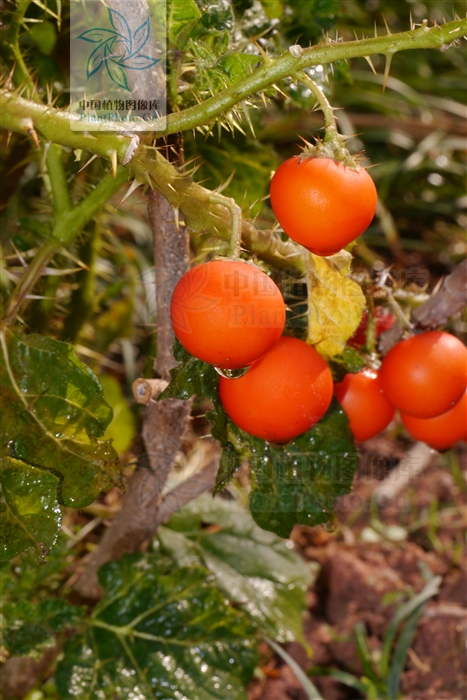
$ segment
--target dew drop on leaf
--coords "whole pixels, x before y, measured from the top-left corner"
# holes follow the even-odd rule
[[[234,379],[239,378],[245,375],[250,368],[249,366],[244,368],[234,369],[225,369],[214,367],[217,373],[221,376],[228,379]]]

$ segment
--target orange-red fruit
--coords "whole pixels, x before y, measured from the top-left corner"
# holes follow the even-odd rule
[[[332,375],[326,363],[315,349],[303,341],[289,337],[282,337],[276,345],[263,357],[253,364],[245,375],[237,379],[220,378],[219,392],[222,403],[231,420],[240,428],[252,435],[273,442],[282,443],[287,442],[309,429],[323,417],[332,399],[333,389]]]
[[[279,288],[267,275],[255,266],[245,262],[225,259],[201,264],[193,268],[180,279],[174,290],[170,307],[170,314],[175,334],[187,351],[197,358],[221,368],[234,369],[248,366],[267,352],[280,338],[285,322],[285,305]]]
[[[430,418],[446,412],[459,401],[466,388],[467,378],[467,349],[459,339],[445,332],[439,331],[429,331],[411,337],[396,344],[384,358],[380,371],[381,385],[388,400],[403,413],[420,418]]]
[[[279,222],[288,236],[317,255],[326,256],[337,252],[364,232],[371,222],[376,211],[377,193],[373,180],[365,169],[356,170],[328,158],[303,158],[294,156],[281,164],[273,176],[270,187],[270,197],[273,210]]]
[[[409,434],[416,439],[424,442],[434,449],[441,450],[449,449],[459,441],[467,439],[467,392],[465,392],[462,398],[456,403],[454,407],[441,415],[430,418],[416,418],[405,414],[401,414],[401,418],[404,425]]]
[[[335,384],[334,393],[349,419],[349,426],[355,438],[360,441],[370,439],[385,429],[394,417],[395,409],[388,401],[383,393],[378,372],[369,368],[356,373],[347,373],[342,381]]]

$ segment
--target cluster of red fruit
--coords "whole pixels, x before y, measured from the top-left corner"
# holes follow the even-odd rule
[[[285,320],[285,305],[279,289],[263,271],[248,262],[221,259],[198,265],[183,276],[175,288],[171,303],[171,319],[176,336],[192,355],[221,369],[228,376],[220,376],[219,393],[224,409],[235,424],[250,434],[275,443],[285,443],[311,428],[325,415],[334,393],[349,417],[351,430],[357,440],[366,440],[384,430],[394,417],[396,409],[400,410],[403,423],[412,435],[439,449],[444,449],[467,436],[466,418],[467,350],[458,338],[443,332],[425,332],[399,343],[385,357],[380,372],[370,369],[354,374],[347,374],[343,381],[334,385],[329,367],[316,350],[303,341],[283,335]],[[235,378],[235,370],[249,369]]]
[[[304,341],[282,335],[285,322],[285,307],[280,290],[268,276],[254,265],[240,260],[219,259],[197,266],[184,275],[175,288],[170,311],[175,334],[188,352],[220,370],[219,396],[226,412],[235,424],[252,435],[276,443],[285,443],[308,430],[324,416],[335,394],[349,418],[351,430],[357,440],[366,440],[385,429],[399,408],[405,427],[416,437],[439,449],[445,448],[466,437],[466,349],[460,341],[447,333],[425,333],[400,343],[387,354],[380,372],[368,369],[356,374],[349,374],[334,386],[330,369],[318,352]],[[363,168],[348,167],[329,158],[296,156],[284,162],[275,173],[270,188],[271,205],[280,223],[291,238],[317,255],[332,255],[355,239],[368,227],[376,211],[377,195],[373,180]],[[376,313],[376,332],[391,324],[392,318],[379,318]],[[365,343],[356,332],[351,342],[356,345]]]
[[[396,344],[385,357],[379,371],[367,369],[355,374],[347,374],[341,382],[335,385],[335,395],[348,415],[351,429],[356,439],[366,440],[382,431],[391,421],[399,409],[402,422],[410,435],[436,449],[441,450],[451,448],[457,441],[467,439],[467,350],[459,339],[443,331],[427,331],[411,337]]]
[[[172,297],[170,313],[175,334],[182,344],[192,355],[221,369],[224,374],[235,376],[235,371],[248,367],[248,372],[235,378],[220,377],[219,394],[227,414],[241,428],[252,435],[277,443],[286,442],[306,431],[322,418],[330,404],[333,393],[333,381],[329,367],[316,350],[303,341],[282,335],[285,323],[285,305],[279,288],[262,270],[247,262],[222,259],[198,265],[183,276],[176,286]]]

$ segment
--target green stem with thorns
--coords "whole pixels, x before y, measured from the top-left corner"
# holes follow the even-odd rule
[[[314,96],[324,116],[326,133],[332,132],[337,133],[337,126],[333,108],[326,97],[324,93],[320,88],[304,71],[300,71],[296,76],[298,80],[308,87]]]
[[[139,181],[148,182],[174,206],[182,211],[189,226],[198,231],[208,231],[223,240],[231,240],[232,216],[229,209],[211,201],[212,192],[194,183],[188,174],[177,171],[156,149],[150,150],[141,142],[128,163],[127,154],[132,138],[117,132],[97,132],[93,134],[73,130],[71,126],[73,118],[69,113],[27,100],[12,92],[3,89],[0,93],[1,126],[9,130],[25,134],[36,132],[46,140],[76,149],[86,150],[110,160],[128,164]],[[425,26],[399,34],[341,43],[328,42],[301,51],[298,56],[288,53],[275,60],[271,60],[250,75],[202,103],[186,110],[169,115],[155,135],[162,136],[208,124],[248,97],[274,85],[275,82],[311,66],[379,53],[391,56],[399,51],[418,49],[444,49],[467,34],[467,20],[458,20],[439,26]],[[263,231],[258,231],[249,223],[243,220],[242,235],[244,243],[262,259],[274,266],[301,275],[305,273],[305,257],[300,247]]]

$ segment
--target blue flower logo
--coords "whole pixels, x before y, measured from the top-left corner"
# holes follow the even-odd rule
[[[155,59],[141,52],[149,38],[150,27],[149,18],[132,34],[127,21],[123,15],[111,8],[107,8],[112,29],[100,28],[91,29],[84,32],[77,37],[92,44],[97,44],[87,60],[86,73],[87,80],[101,69],[104,64],[111,81],[118,86],[130,92],[125,69],[142,71],[158,63],[160,59]]]

